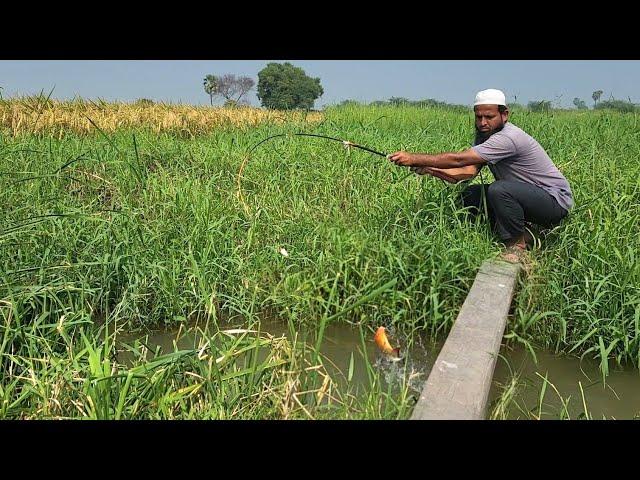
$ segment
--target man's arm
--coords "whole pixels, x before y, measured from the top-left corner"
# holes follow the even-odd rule
[[[464,151],[455,153],[454,152],[444,153],[434,155],[414,153],[402,151],[396,152],[388,156],[389,160],[401,166],[418,167],[431,167],[441,169],[446,169],[459,168],[474,165],[484,165],[486,162],[472,147]]]
[[[410,167],[414,172],[420,174],[428,174],[438,178],[440,178],[450,183],[457,183],[461,181],[471,179],[477,175],[481,167],[480,165],[470,165],[465,167],[445,169],[441,169],[432,167]]]

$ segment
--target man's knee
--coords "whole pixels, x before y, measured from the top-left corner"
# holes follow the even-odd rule
[[[490,201],[493,201],[505,198],[506,196],[510,196],[509,183],[504,181],[498,180],[489,185],[487,189],[487,196]]]
[[[461,202],[464,207],[474,207],[478,208],[480,204],[481,192],[481,185],[471,185],[461,192],[460,197]]]

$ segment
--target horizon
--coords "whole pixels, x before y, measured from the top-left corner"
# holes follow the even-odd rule
[[[229,61],[189,60],[10,60],[0,61],[0,92],[5,99],[51,93],[51,98],[62,101],[78,98],[130,103],[143,98],[159,103],[204,106],[210,103],[202,84],[206,74],[221,75],[228,73],[250,77],[257,83],[246,97],[252,107],[260,107],[260,102],[256,95],[258,72],[270,62],[282,63],[288,62],[303,69],[308,76],[319,78],[325,93],[314,103],[314,110],[351,100],[367,104],[376,101],[387,101],[394,96],[414,101],[431,99],[455,105],[471,106],[476,92],[486,88],[497,88],[505,92],[508,104],[526,105],[535,101],[550,101],[554,108],[574,109],[573,98],[580,98],[590,110],[594,104],[591,94],[598,89],[603,91],[600,101],[615,99],[636,104],[640,102],[637,87],[640,83],[640,61],[583,60],[563,61],[526,60],[522,61],[492,60],[488,61],[378,60],[316,60],[310,61],[288,60],[233,60]]]

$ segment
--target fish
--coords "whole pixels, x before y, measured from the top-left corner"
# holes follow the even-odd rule
[[[376,332],[374,338],[375,343],[379,347],[381,351],[388,355],[399,358],[400,354],[400,348],[393,348],[389,342],[386,335],[386,331],[385,327],[379,327]]]

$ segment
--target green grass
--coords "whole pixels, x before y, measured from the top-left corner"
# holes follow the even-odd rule
[[[114,347],[95,333],[95,324],[115,325],[129,331],[196,320],[223,326],[229,317],[251,322],[264,315],[277,316],[294,328],[321,333],[329,322],[348,322],[370,328],[385,323],[409,332],[446,335],[483,259],[498,253],[499,246],[484,224],[462,220],[455,198],[464,186],[451,186],[433,178],[412,176],[380,157],[357,150],[346,151],[338,142],[299,137],[275,139],[256,148],[247,163],[238,187],[238,171],[250,147],[270,135],[303,131],[339,137],[382,151],[448,151],[466,148],[472,139],[472,116],[438,109],[348,107],[331,109],[319,125],[265,123],[254,130],[225,128],[191,139],[142,131],[53,138],[44,135],[0,136],[0,200],[2,204],[0,235],[2,418],[40,418],[52,415],[121,418],[276,418],[284,414],[276,407],[283,389],[260,395],[265,385],[287,385],[284,365],[266,369],[257,387],[255,364],[250,380],[240,374],[242,385],[223,390],[225,375],[195,359],[193,352],[143,375],[107,360]],[[521,282],[506,336],[533,347],[600,358],[604,376],[610,362],[640,364],[640,269],[638,262],[640,139],[636,115],[598,112],[543,114],[520,112],[511,120],[538,139],[571,183],[577,210],[546,238],[530,275]],[[404,418],[410,414],[408,395],[404,392],[385,392],[373,372],[368,397],[344,392],[341,407],[328,414],[338,418]],[[67,404],[82,404],[64,413],[46,405],[54,389],[69,385]],[[293,409],[303,417],[327,415],[308,395]],[[317,354],[283,357],[285,362],[320,362]],[[322,375],[304,377],[310,390],[322,388]],[[196,382],[184,374],[187,370],[205,379],[196,392]],[[259,350],[260,335],[246,341]],[[80,390],[73,380],[75,374],[85,382]],[[64,325],[67,339],[53,326]],[[172,404],[159,401],[171,394]]]

